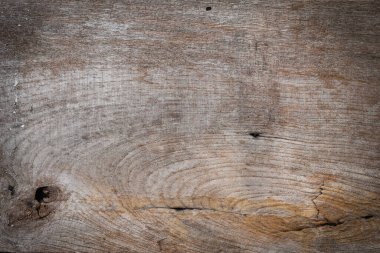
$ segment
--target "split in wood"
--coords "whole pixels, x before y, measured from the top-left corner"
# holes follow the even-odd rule
[[[257,138],[261,136],[263,134],[259,132],[252,132],[248,134],[254,138]]]

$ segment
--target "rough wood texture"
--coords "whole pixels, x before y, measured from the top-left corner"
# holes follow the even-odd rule
[[[379,1],[232,1],[140,1],[0,0],[0,182],[1,190],[0,251],[114,252],[380,252],[380,34]]]

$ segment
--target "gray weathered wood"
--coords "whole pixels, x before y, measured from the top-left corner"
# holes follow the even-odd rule
[[[380,252],[380,37],[380,1],[232,1],[142,1],[0,0],[0,251],[55,252],[369,252]]]

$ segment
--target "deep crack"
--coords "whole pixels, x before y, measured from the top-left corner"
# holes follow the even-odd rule
[[[302,226],[297,228],[292,229],[282,230],[279,232],[289,232],[302,231],[306,229],[312,228],[327,227],[335,227],[346,223],[347,222],[358,220],[362,220],[360,219],[367,220],[371,219],[376,216],[370,214],[369,215],[361,216],[354,219],[352,219],[345,221],[332,222],[327,220],[322,223],[316,224],[310,224],[306,226]]]
[[[157,209],[172,210],[177,212],[194,211],[211,211],[215,212],[226,213],[235,215],[246,216],[249,214],[235,211],[227,211],[209,208],[195,207],[166,207],[168,206],[162,207],[155,207],[149,206],[151,207],[147,207],[137,208],[137,210],[146,210]]]
[[[174,210],[178,212],[192,210],[210,210],[208,209],[201,208],[197,208],[181,207],[172,207],[168,208]]]
[[[319,217],[320,211],[316,203],[315,204],[315,200],[323,194],[324,181],[322,181],[322,183],[319,188],[319,193],[316,197],[311,200],[314,205],[316,210],[317,210],[316,219],[320,218]]]
[[[370,215],[363,216],[360,218],[366,219],[370,219],[374,217],[375,216],[368,214]]]

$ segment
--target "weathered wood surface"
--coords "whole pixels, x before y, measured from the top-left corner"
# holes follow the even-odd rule
[[[380,252],[380,247],[380,40],[379,1],[154,1],[138,1],[0,0],[0,182],[1,190],[0,251],[119,252]]]

